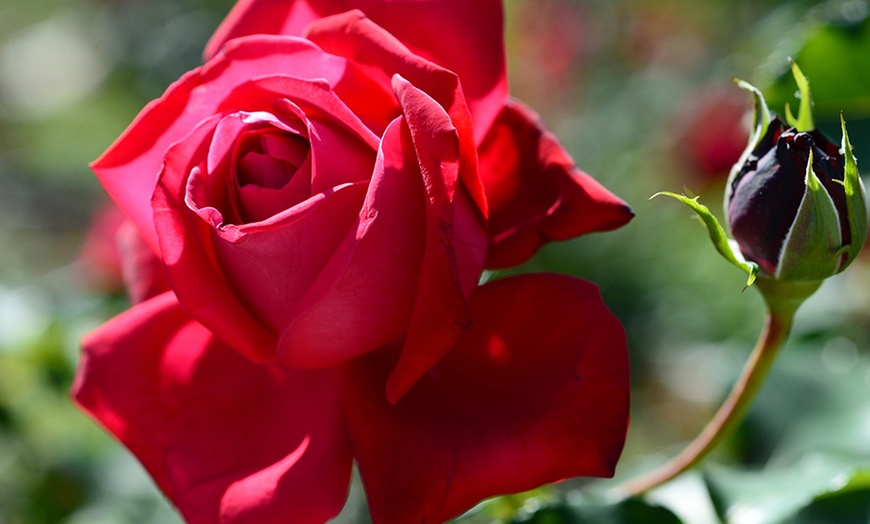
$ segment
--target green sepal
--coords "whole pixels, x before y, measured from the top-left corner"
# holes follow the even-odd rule
[[[785,108],[786,118],[789,125],[795,128],[800,132],[807,132],[815,130],[814,120],[812,114],[812,103],[809,82],[798,66],[796,62],[790,59],[792,72],[798,87],[800,94],[800,104],[797,118],[795,118],[788,103]]]
[[[738,256],[734,251],[724,230],[718,221],[708,208],[697,201],[698,197],[691,198],[670,192],[662,191],[653,195],[650,199],[663,195],[674,198],[691,208],[702,220],[717,251],[729,262],[748,274],[748,278],[744,290],[753,284],[759,271],[759,266],[755,263],[744,260],[742,256]]]
[[[838,273],[840,265],[840,250],[842,246],[842,236],[838,212],[831,197],[812,168],[813,158],[812,150],[809,151],[805,180],[806,188],[795,218],[784,240],[774,278],[783,281],[818,281]]]
[[[745,165],[753,151],[761,141],[769,125],[771,119],[771,115],[763,95],[759,89],[745,81],[734,77],[735,82],[740,88],[752,93],[754,97],[753,126],[753,130],[746,147],[737,162],[733,165],[726,183],[726,190],[724,196],[724,204],[726,208],[731,195],[733,182],[739,173],[742,167]]]
[[[845,190],[848,219],[850,227],[851,243],[843,248],[848,255],[839,269],[841,271],[851,263],[859,254],[865,242],[868,228],[868,220],[864,186],[858,172],[857,162],[852,151],[852,147],[849,139],[843,114],[841,112],[840,117],[842,133],[841,153],[845,160],[843,185]]]
[[[770,112],[763,95],[761,91],[751,84],[735,77],[734,81],[740,88],[752,93],[754,98],[753,125],[753,131],[747,148],[741,157],[745,161],[744,157],[748,157],[751,152],[760,142],[770,122],[771,118]],[[738,163],[742,166],[742,161]]]

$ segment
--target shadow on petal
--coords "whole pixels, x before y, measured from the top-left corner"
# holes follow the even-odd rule
[[[366,489],[374,522],[440,522],[458,515],[486,497],[522,491],[573,476],[611,476],[623,446],[628,422],[629,394],[628,361],[624,331],[618,320],[606,309],[595,285],[563,275],[523,275],[483,285],[470,300],[476,322],[452,350],[394,406],[386,400],[381,382],[394,363],[398,347],[372,354],[351,369],[346,386],[345,403],[354,451]]]

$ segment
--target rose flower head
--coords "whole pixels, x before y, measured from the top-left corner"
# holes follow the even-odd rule
[[[573,476],[611,476],[623,446],[628,422],[628,369],[624,330],[593,284],[561,274],[528,274],[480,283],[482,271],[525,263],[547,242],[620,227],[633,216],[626,204],[581,170],[533,112],[507,95],[501,0],[241,0],[208,43],[204,65],[184,75],[146,108],[92,167],[134,234],[121,252],[132,307],[87,336],[73,391],[75,401],[133,452],[185,519],[192,523],[323,523],[341,512],[356,463],[374,524],[441,522],[461,514],[486,497],[525,490]]]
[[[867,215],[864,190],[850,144],[844,121],[841,116],[842,143],[838,146],[813,126],[808,81],[793,62],[792,69],[801,91],[801,108],[797,119],[787,110],[786,124],[777,116],[771,118],[760,92],[747,85],[756,92],[756,131],[740,162],[735,165],[727,185],[725,200],[725,211],[732,234],[745,258],[758,264],[763,274],[779,281],[813,282],[820,281],[845,269],[862,249],[867,231]]]

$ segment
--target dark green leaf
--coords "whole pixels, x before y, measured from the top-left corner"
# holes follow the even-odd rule
[[[513,524],[682,524],[681,520],[669,510],[661,506],[653,505],[639,499],[633,498],[610,504],[596,504],[592,503],[566,504],[555,505],[546,507],[512,521]]]

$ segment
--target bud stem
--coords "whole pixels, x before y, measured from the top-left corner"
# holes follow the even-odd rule
[[[653,471],[624,483],[616,488],[618,494],[625,497],[638,496],[670,480],[694,466],[704,458],[743,417],[764,382],[779,349],[787,339],[795,312],[800,304],[820,286],[821,282],[809,282],[797,289],[791,285],[787,291],[781,283],[761,276],[757,282],[768,306],[763,330],[740,376],[726,399],[713,418],[697,437],[677,456]]]

